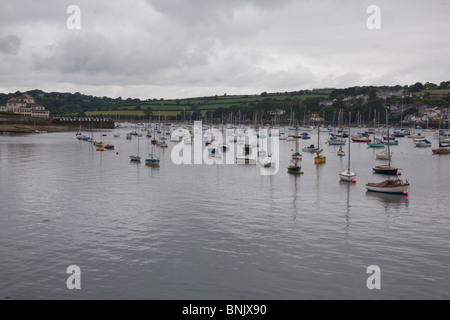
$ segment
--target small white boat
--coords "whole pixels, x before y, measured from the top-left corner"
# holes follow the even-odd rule
[[[415,142],[414,142],[416,147],[423,148],[431,147],[432,145],[432,143],[426,139],[421,139],[423,140],[415,140]]]
[[[314,153],[318,151],[318,147],[317,149],[314,145],[310,145],[309,147],[306,147],[302,149],[303,152],[307,152]]]
[[[392,157],[392,153],[389,155],[386,150],[385,150],[377,154],[376,155],[376,159],[381,160],[389,160],[390,157]]]
[[[343,181],[348,182],[352,182],[356,177],[357,176],[355,172],[353,172],[350,170],[345,170],[339,174],[340,179]]]
[[[331,138],[327,140],[328,145],[339,145],[341,146],[346,144],[346,140],[339,139],[335,138]]]
[[[420,133],[416,133],[418,134],[410,135],[407,137],[410,139],[423,139],[426,137]]]
[[[356,173],[352,171],[351,170],[351,148],[350,137],[349,135],[348,154],[348,163],[347,170],[342,171],[339,175],[341,181],[349,182],[353,182],[354,181],[356,177]],[[340,151],[339,149],[338,154],[339,156],[339,152],[343,152],[345,154],[341,146]],[[351,114],[350,112],[349,117],[351,120]]]

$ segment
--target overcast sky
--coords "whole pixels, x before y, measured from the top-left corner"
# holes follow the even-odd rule
[[[2,1],[0,13],[0,92],[4,93],[34,89],[49,91],[79,92],[98,96],[152,98],[179,98],[221,94],[245,94],[331,87],[345,87],[359,85],[402,85],[428,81],[436,83],[450,79],[450,0],[417,1],[297,0],[97,0],[54,0],[32,1]],[[81,8],[81,30],[69,30],[66,25],[67,7],[73,3]],[[370,15],[365,11],[373,3],[381,8],[381,30],[369,30],[365,24]]]

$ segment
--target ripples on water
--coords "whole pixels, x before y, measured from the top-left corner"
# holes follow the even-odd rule
[[[352,164],[358,175],[356,185],[339,182],[338,174],[346,165],[346,159],[335,156],[338,147],[324,146],[328,164],[318,167],[313,164],[313,155],[305,154],[302,165],[305,174],[297,178],[286,173],[292,143],[281,141],[281,168],[276,176],[260,176],[257,166],[207,165],[175,166],[170,161],[170,148],[161,154],[161,168],[157,169],[130,163],[128,156],[136,151],[136,140],[129,142],[122,138],[114,141],[110,132],[106,141],[116,145],[116,151],[100,153],[87,143],[77,141],[72,133],[0,137],[1,210],[0,221],[0,298],[25,299],[73,298],[77,299],[116,298],[161,299],[298,299],[321,298],[356,299],[449,298],[450,232],[448,189],[450,157],[432,155],[430,150],[415,149],[410,139],[402,139],[399,147],[393,147],[395,163],[404,169],[404,175],[412,184],[409,198],[366,193],[364,183],[383,179],[372,174],[371,167],[377,163],[374,150],[368,150],[366,145],[352,144]],[[66,287],[66,268],[73,264],[80,266],[82,274],[82,291],[69,291]],[[368,291],[366,268],[371,265],[379,265],[382,272],[382,291]],[[146,139],[140,139],[142,156],[152,148]]]

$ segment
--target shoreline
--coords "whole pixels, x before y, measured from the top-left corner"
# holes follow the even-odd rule
[[[31,134],[37,130],[41,132],[46,132],[50,133],[57,132],[69,132],[73,131],[74,132],[78,130],[72,127],[66,126],[44,125],[40,125],[32,126],[21,124],[0,124],[0,133],[5,134],[3,133],[24,134]]]

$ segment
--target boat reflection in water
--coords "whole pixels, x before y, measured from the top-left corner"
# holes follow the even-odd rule
[[[408,208],[409,204],[408,196],[401,196],[394,194],[379,193],[373,192],[367,192],[366,195],[369,198],[374,200],[378,200],[381,204],[384,204],[386,208],[391,207],[400,207],[404,206]]]

